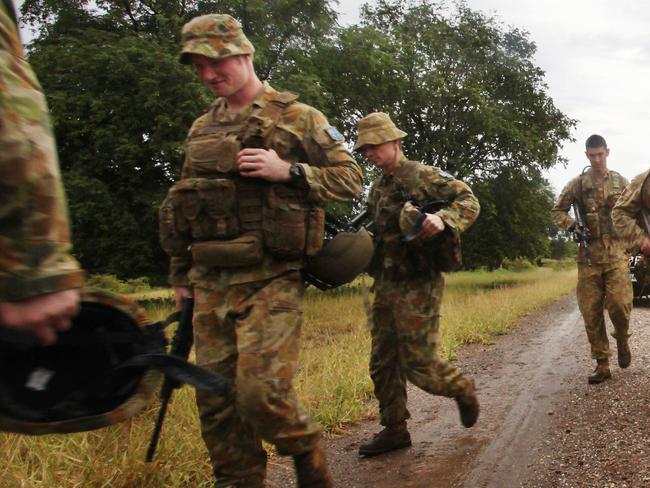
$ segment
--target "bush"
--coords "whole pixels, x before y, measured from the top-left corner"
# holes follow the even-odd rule
[[[526,258],[522,257],[518,257],[514,259],[504,258],[501,265],[502,268],[511,271],[521,271],[530,270],[536,268],[535,264]]]
[[[143,292],[151,290],[151,286],[147,277],[142,277],[130,279],[123,281],[114,275],[110,274],[95,274],[89,276],[86,282],[86,286],[100,289],[120,294],[134,293]]]
[[[569,269],[576,266],[575,260],[571,258],[563,259],[555,259],[543,258],[540,266],[550,268],[554,270],[560,270]]]

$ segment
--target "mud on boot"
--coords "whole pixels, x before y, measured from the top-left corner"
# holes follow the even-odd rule
[[[327,467],[324,450],[320,445],[317,445],[314,450],[293,457],[296,471],[297,483],[297,488],[333,488],[334,484]]]
[[[629,346],[627,337],[619,341],[617,338],[617,345],[618,363],[621,368],[626,368],[630,366],[631,362],[631,352]]]
[[[455,397],[459,411],[462,425],[467,428],[472,427],[476,422],[478,418],[480,409],[478,400],[475,393],[474,381],[470,379],[463,393]]]
[[[412,445],[410,435],[406,427],[406,421],[394,426],[387,427],[373,436],[373,439],[366,443],[361,445],[358,452],[360,456],[367,457],[376,456],[391,451],[408,447]]]
[[[606,380],[611,378],[611,373],[609,367],[609,363],[608,358],[597,359],[597,365],[593,373],[588,376],[588,384],[598,384]]]

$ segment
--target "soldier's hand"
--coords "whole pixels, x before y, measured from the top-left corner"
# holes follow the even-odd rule
[[[650,256],[650,237],[646,236],[643,242],[640,247],[640,251],[646,256]]]
[[[444,222],[438,215],[432,214],[427,213],[422,223],[420,232],[418,234],[418,238],[423,239],[429,239],[436,235],[444,230],[445,226]]]
[[[30,333],[37,337],[44,346],[55,342],[58,332],[66,330],[70,327],[72,318],[78,313],[80,297],[78,289],[71,289],[58,292],[46,294],[23,300],[12,302],[0,302],[0,325]]]
[[[291,164],[281,159],[273,149],[245,148],[238,153],[237,162],[237,168],[241,175],[245,177],[255,177],[274,182],[285,182],[290,180],[289,171]]]

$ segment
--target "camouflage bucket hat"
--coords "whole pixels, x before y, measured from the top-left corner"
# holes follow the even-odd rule
[[[370,114],[363,118],[358,123],[358,138],[353,150],[356,151],[361,149],[366,145],[376,145],[395,140],[404,138],[407,133],[397,128],[388,114],[381,112],[376,112]]]
[[[181,48],[180,61],[184,64],[189,64],[189,54],[197,54],[206,56],[210,58],[219,59],[234,56],[254,53],[254,47],[245,35],[238,21],[229,15],[221,14],[210,14],[194,18],[183,26],[181,34]]]
[[[53,346],[41,346],[4,333],[0,340],[0,367],[3,372],[0,378],[0,430],[29,434],[65,433],[85,431],[107,426],[132,417],[143,409],[160,386],[163,374],[151,368],[120,368],[125,362],[138,355],[164,351],[165,341],[162,329],[148,319],[141,308],[123,297],[96,290],[83,290],[80,309],[69,330],[60,334],[58,341]]]

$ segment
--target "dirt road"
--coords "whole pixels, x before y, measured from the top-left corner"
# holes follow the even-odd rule
[[[476,426],[465,430],[460,424],[455,403],[452,399],[432,397],[414,388],[409,390],[409,407],[412,417],[409,423],[413,444],[411,448],[370,459],[361,459],[356,455],[359,444],[379,429],[376,422],[365,422],[350,429],[345,436],[328,440],[326,444],[329,462],[337,486],[346,488],[443,487],[540,487],[577,486],[629,487],[650,486],[650,322],[650,308],[635,308],[632,319],[632,366],[626,370],[619,370],[613,357],[613,379],[602,385],[588,385],[586,379],[593,362],[589,358],[587,340],[574,297],[569,295],[548,307],[524,317],[514,333],[499,338],[493,345],[465,347],[455,363],[465,372],[473,376],[479,389],[481,416]],[[269,487],[294,487],[292,466],[286,460],[275,458],[270,463]]]

